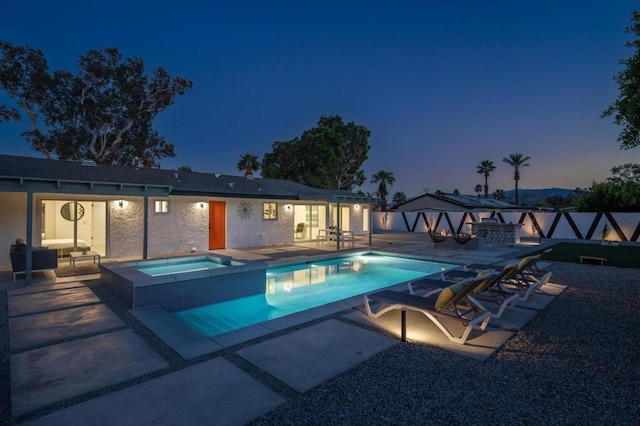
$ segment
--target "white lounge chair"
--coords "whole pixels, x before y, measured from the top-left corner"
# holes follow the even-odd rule
[[[492,318],[500,318],[506,309],[512,309],[520,298],[520,294],[510,290],[506,290],[501,287],[501,281],[506,277],[512,274],[517,265],[513,265],[509,268],[505,268],[496,274],[487,273],[481,274],[480,277],[484,277],[482,284],[478,285],[468,296],[468,300],[481,310],[490,312]],[[435,288],[450,285],[451,281],[446,281],[428,278],[409,282],[408,284],[410,293],[414,294],[416,288],[421,288],[427,290],[427,293]],[[497,305],[497,308],[489,308],[484,302],[490,302]]]
[[[484,330],[491,318],[491,312],[481,310],[470,303],[468,297],[478,286],[482,285],[487,276],[473,278],[444,288],[434,289],[424,296],[419,296],[402,292],[386,290],[370,294],[364,296],[365,307],[367,315],[376,318],[392,310],[403,309],[409,309],[422,313],[428,318],[446,335],[448,339],[456,343],[464,344],[468,338],[470,333],[474,329]],[[465,327],[460,337],[453,335],[441,318],[452,318],[460,322]],[[370,305],[375,302],[379,304],[389,305],[375,312]]]

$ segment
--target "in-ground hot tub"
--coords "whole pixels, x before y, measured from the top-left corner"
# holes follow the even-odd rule
[[[266,280],[266,265],[261,263],[246,261],[239,262],[225,256],[208,254],[201,255],[126,262],[102,263],[100,267],[101,271],[101,281],[106,285],[131,309],[138,309],[153,306],[159,306],[168,311],[172,312],[257,294],[264,293]]]

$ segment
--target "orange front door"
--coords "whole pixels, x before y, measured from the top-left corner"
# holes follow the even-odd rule
[[[225,235],[226,227],[226,211],[225,202],[221,201],[209,201],[209,249],[224,249],[226,237]]]

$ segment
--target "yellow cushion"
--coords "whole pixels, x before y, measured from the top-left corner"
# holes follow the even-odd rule
[[[476,277],[480,277],[484,275],[486,275],[486,277],[483,281],[483,285],[478,286],[474,288],[474,293],[478,293],[484,291],[486,288],[487,283],[488,285],[488,281],[492,279],[492,276],[493,270],[489,269],[483,271],[479,271]]]
[[[436,301],[435,306],[436,311],[441,311],[449,302],[456,294],[464,288],[464,283],[460,282],[449,286],[443,289],[440,293]]]
[[[521,260],[518,264],[518,269],[522,268],[525,264],[531,260],[531,256],[526,256],[521,259]]]
[[[486,274],[490,274],[494,271],[490,269],[488,269],[486,270],[478,271],[476,277],[479,277]]]

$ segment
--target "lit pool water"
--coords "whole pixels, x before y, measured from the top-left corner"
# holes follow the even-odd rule
[[[207,336],[213,336],[341,300],[440,272],[442,268],[450,269],[459,265],[431,262],[383,255],[368,254],[356,256],[336,258],[322,261],[268,269],[267,273],[265,293],[186,310],[175,313],[180,319]]]
[[[165,264],[159,265],[137,266],[136,269],[150,276],[159,276],[179,273],[199,271],[203,270],[221,268],[227,266],[217,262],[208,260],[204,260],[200,261],[187,263]]]

